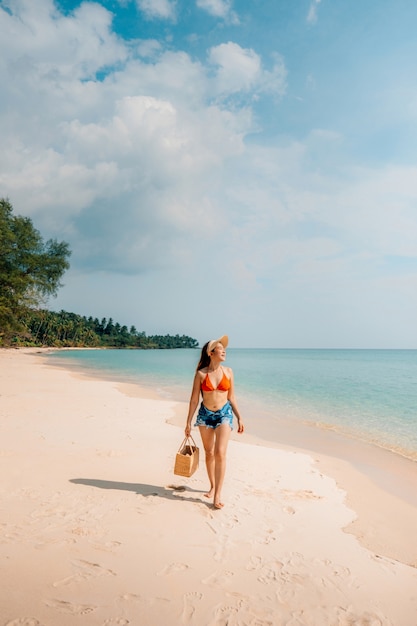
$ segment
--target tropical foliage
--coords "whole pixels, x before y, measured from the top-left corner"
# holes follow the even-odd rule
[[[147,337],[144,331],[140,332],[133,326],[122,325],[112,319],[87,317],[66,311],[54,312],[43,308],[48,297],[56,295],[62,275],[69,266],[68,259],[71,254],[67,243],[50,239],[45,243],[29,218],[13,215],[13,208],[8,200],[0,199],[0,346],[10,346],[99,347],[134,348],[194,348],[198,346],[197,340],[187,336],[155,335]]]
[[[13,208],[8,200],[0,199],[0,332],[3,336],[20,330],[20,318],[23,312],[32,307],[39,306],[48,296],[55,295],[60,285],[60,280],[65,270],[69,268],[68,258],[70,254],[69,244],[52,239],[44,242],[42,237],[29,218],[13,215]]]
[[[147,336],[144,331],[138,332],[134,326],[128,327],[117,322],[112,319],[87,317],[65,311],[55,312],[47,310],[28,310],[25,315],[20,321],[25,331],[13,339],[15,344],[36,345],[62,347],[102,347],[154,349],[179,348],[194,348],[198,346],[198,342],[193,338],[186,336],[157,335]]]

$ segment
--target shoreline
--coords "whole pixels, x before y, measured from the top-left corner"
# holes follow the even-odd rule
[[[264,418],[261,424],[256,423],[257,433],[252,434],[249,426],[245,431],[245,440],[256,445],[276,448],[295,449],[310,455],[339,460],[351,465],[354,470],[365,475],[370,474],[378,487],[394,495],[400,493],[403,498],[417,508],[417,460],[412,456],[406,456],[396,449],[352,435],[337,428],[331,428],[326,425],[274,416],[273,420],[268,421]],[[122,376],[116,377],[94,368],[84,367],[75,363],[47,360],[52,367],[62,368],[87,379],[104,380],[117,383],[122,392],[143,397],[171,401],[175,403],[174,415],[168,422],[182,429],[188,409],[188,402],[172,395],[169,387],[168,398],[148,385],[143,385],[135,380],[127,380]],[[386,472],[387,466],[394,475],[394,480],[387,480]],[[232,439],[240,441],[243,439],[232,432]],[[251,414],[256,414],[256,407],[252,405],[250,409]],[[45,349],[46,355],[59,349]]]
[[[257,434],[252,434],[246,429],[244,439],[233,430],[231,440],[239,443],[243,441],[252,445],[280,450],[296,451],[310,456],[318,468],[335,479],[338,487],[346,493],[346,504],[357,513],[357,519],[351,521],[345,528],[345,532],[353,534],[367,548],[417,568],[417,547],[411,554],[408,546],[402,546],[402,540],[394,536],[393,527],[386,518],[387,498],[391,499],[390,508],[395,508],[397,513],[393,522],[397,525],[397,516],[401,521],[403,533],[410,534],[417,525],[417,462],[383,446],[371,443],[332,429],[324,428],[319,425],[294,421],[280,418],[262,426]],[[156,390],[133,381],[125,381],[123,376],[116,378],[97,369],[78,367],[77,363],[54,362],[47,359],[47,363],[54,367],[62,368],[86,379],[104,380],[115,383],[121,392],[130,395],[165,401],[162,395]],[[177,399],[168,398],[173,404],[173,416],[166,422],[182,429],[188,409],[188,403]],[[198,434],[194,428],[194,437],[198,439]],[[361,491],[357,490],[357,484],[361,484]]]
[[[316,419],[306,419],[304,414],[287,416],[285,407],[277,406],[274,412],[268,407],[241,392],[241,399],[240,403],[245,413],[252,417],[256,416],[256,439],[264,441],[266,446],[270,444],[271,432],[277,445],[287,444],[299,448],[318,452],[322,451],[323,442],[329,441],[325,446],[331,444],[333,440],[337,443],[341,441],[351,441],[364,448],[377,449],[396,455],[417,464],[417,448],[409,448],[404,445],[389,441],[389,433],[378,433],[367,430],[347,429],[337,424],[328,422],[320,416]],[[86,376],[138,386],[142,393],[150,393],[152,397],[164,399],[168,398],[179,403],[188,403],[188,397],[189,389],[180,384],[175,387],[168,383],[164,383],[164,388],[154,389],[155,382],[144,385],[137,383],[137,376],[118,374],[114,372],[108,372],[90,365],[83,365],[81,361],[77,362],[59,361],[55,363],[51,359],[51,364],[56,366],[75,370]],[[84,350],[84,348],[77,349],[69,348],[45,348],[46,353],[58,353],[63,351]]]
[[[0,592],[0,607],[4,625],[61,626],[162,623],[166,626],[211,624],[296,624],[311,626],[345,623],[411,626],[417,612],[417,559],[415,537],[417,509],[398,488],[403,471],[394,457],[386,470],[393,480],[382,489],[362,460],[357,459],[357,467],[337,457],[299,449],[291,445],[273,446],[235,435],[230,443],[225,490],[226,507],[217,513],[203,497],[206,484],[203,458],[196,474],[188,480],[172,474],[174,457],[182,436],[181,427],[170,424],[184,405],[172,400],[149,397],[149,390],[78,374],[73,368],[57,367],[38,357],[39,349],[10,351],[0,350],[1,437],[0,484],[2,499],[0,557],[4,566],[4,584]]]

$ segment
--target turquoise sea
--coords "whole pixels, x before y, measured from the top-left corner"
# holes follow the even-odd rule
[[[282,423],[306,423],[318,430],[331,430],[390,449],[417,460],[417,350],[255,349],[231,349],[227,351],[227,365],[233,368],[235,376],[236,395],[247,430],[260,437],[266,430],[279,440]],[[74,366],[78,369],[151,388],[166,398],[188,402],[193,377],[200,351],[191,349],[175,350],[67,350],[54,352],[48,357],[58,363]]]

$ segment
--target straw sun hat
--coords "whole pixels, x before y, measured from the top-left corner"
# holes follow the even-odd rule
[[[227,348],[228,344],[228,337],[229,336],[225,335],[218,339],[209,341],[207,348],[207,353],[210,354],[217,344],[220,343],[222,344],[224,348]]]

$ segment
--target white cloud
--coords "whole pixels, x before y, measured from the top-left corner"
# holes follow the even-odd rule
[[[212,48],[209,53],[209,62],[217,68],[214,83],[215,92],[219,95],[228,95],[240,92],[251,92],[255,93],[270,92],[281,95],[285,92],[286,84],[286,71],[282,58],[276,54],[274,68],[270,71],[263,68],[261,58],[254,50],[244,48],[233,42],[227,42]]]
[[[183,262],[187,255],[183,243],[188,238],[214,232],[221,207],[210,197],[217,171],[225,160],[242,153],[244,135],[252,124],[250,111],[246,108],[230,111],[210,103],[210,81],[205,67],[181,52],[159,52],[158,57],[148,64],[130,57],[130,49],[109,32],[110,15],[100,7],[89,5],[69,16],[55,14],[51,3],[44,0],[42,30],[35,28],[39,16],[29,6],[14,4],[16,16],[0,11],[5,33],[11,27],[14,44],[0,62],[0,79],[11,88],[6,90],[0,117],[0,128],[4,149],[0,155],[0,193],[10,197],[17,209],[33,216],[38,226],[47,235],[59,233],[69,240],[74,251],[73,264],[116,269],[122,272],[140,272],[146,268]],[[92,74],[100,69],[101,50],[108,44],[105,62],[118,68],[101,81],[85,79],[87,60]],[[79,26],[83,33],[83,45],[76,56],[70,43]],[[26,67],[16,72],[15,52],[26,48]]]
[[[237,168],[234,173],[228,172],[230,191],[224,202],[236,211],[231,237],[231,246],[244,251],[245,265],[251,269],[259,286],[265,281],[272,286],[286,280],[310,290],[313,286],[319,292],[337,292],[342,284],[354,291],[355,285],[366,284],[371,291],[376,278],[384,275],[389,264],[393,273],[400,276],[408,261],[417,263],[417,222],[414,209],[417,204],[416,167],[387,166],[381,169],[350,166],[336,158],[340,165],[339,173],[313,170],[309,165],[311,150],[321,162],[321,153],[317,152],[317,144],[310,139],[304,143],[292,143],[282,149],[251,147],[236,164]],[[322,152],[330,151],[340,140],[337,134],[318,132],[312,135],[320,139]],[[402,259],[405,264],[392,262],[392,258]]]
[[[176,246],[159,251],[149,243],[148,257],[139,254],[133,235],[137,229],[165,240],[175,235],[181,238],[188,232],[200,236],[205,228],[210,231],[213,220],[205,217],[223,212],[216,194],[216,180],[225,160],[239,156],[244,150],[244,136],[254,125],[249,107],[220,108],[211,103],[213,80],[208,69],[182,52],[165,52],[152,41],[152,62],[131,58],[132,49],[111,32],[111,14],[98,5],[85,3],[73,13],[65,16],[56,11],[51,0],[41,0],[35,12],[31,2],[10,2],[11,14],[0,10],[0,27],[7,40],[4,54],[0,61],[0,79],[5,86],[0,122],[4,150],[0,156],[0,183],[2,195],[9,195],[16,205],[40,220],[39,226],[50,232],[57,228],[69,237],[74,248],[83,248],[82,258],[74,254],[72,263],[99,263],[112,256],[108,240],[125,229],[124,248],[118,261],[118,269],[134,271],[169,258]],[[229,88],[225,82],[232,71],[239,75],[232,91],[262,91],[273,80],[263,68],[259,55],[232,44],[211,53],[221,67],[215,79],[220,91]],[[124,212],[115,220],[107,207],[123,201]],[[101,225],[93,236],[96,245],[83,244],[94,231],[94,220]],[[95,74],[104,67],[109,68],[103,81],[94,80]],[[111,228],[106,230],[100,217],[100,208]],[[142,54],[145,42],[139,42]]]
[[[307,21],[312,24],[317,22],[317,15],[318,7],[321,1],[322,0],[312,0],[309,9],[307,17]]]
[[[285,323],[285,306],[290,320],[297,309],[307,345],[315,310],[320,319],[320,306],[340,308],[342,320],[347,303],[368,294],[380,303],[387,286],[394,291],[397,278],[399,305],[405,306],[407,288],[415,285],[415,271],[404,269],[416,260],[417,225],[415,215],[417,169],[413,166],[390,165],[367,167],[352,164],[342,151],[348,140],[335,128],[317,128],[296,139],[276,137],[267,147],[256,142],[257,119],[251,105],[265,94],[283,97],[286,89],[286,68],[282,57],[274,56],[272,68],[256,50],[228,42],[212,47],[205,64],[180,50],[166,50],[160,41],[125,42],[112,33],[111,14],[98,4],[84,3],[70,15],[59,14],[51,0],[24,0],[9,1],[10,13],[0,8],[0,32],[3,48],[0,63],[2,94],[0,101],[0,196],[8,196],[17,211],[31,216],[43,234],[67,240],[74,252],[68,282],[73,285],[71,296],[96,314],[94,297],[105,298],[96,291],[79,292],[76,272],[91,272],[91,283],[115,288],[122,279],[126,290],[125,310],[132,308],[132,293],[147,294],[136,304],[138,315],[143,313],[161,328],[168,295],[195,316],[195,303],[208,295],[201,277],[207,271],[219,302],[234,303],[203,319],[209,326],[216,319],[226,326],[235,327],[238,309],[249,326],[259,320],[275,329],[277,316]],[[387,257],[398,257],[400,263],[390,265],[390,281],[384,279]],[[192,333],[190,317],[180,332]],[[62,302],[62,306],[76,310],[76,305]],[[274,116],[281,115],[275,100]]]
[[[287,70],[283,58],[278,54],[276,53],[272,55],[273,61],[273,65],[271,70],[263,70],[263,72],[260,83],[260,92],[273,94],[273,95],[281,97],[286,93],[287,86],[286,82],[287,76]]]
[[[152,19],[166,19],[171,20],[175,18],[176,2],[175,0],[136,0],[138,8],[144,13],[147,18]]]
[[[138,41],[136,45],[136,49],[139,56],[145,58],[155,58],[158,54],[162,52],[162,46],[157,40],[151,39],[147,40]]]
[[[243,90],[248,91],[258,82],[261,74],[261,61],[259,55],[250,49],[243,49],[237,44],[232,42],[228,42],[212,48],[209,55],[209,61],[214,65],[218,66],[217,77],[217,87],[219,93],[231,93]]]
[[[232,9],[232,4],[231,0],[196,0],[196,6],[203,10],[207,11],[211,15],[231,22],[237,24],[240,22],[236,14]]]
[[[0,13],[0,25],[3,47],[8,51],[2,54],[4,63],[7,59],[10,78],[15,81],[21,78],[31,79],[34,87],[39,79],[44,83],[56,84],[69,80],[83,80],[93,77],[100,68],[112,65],[124,60],[127,54],[126,48],[111,31],[111,14],[98,4],[84,3],[74,11],[73,15],[65,16],[57,12],[52,0],[41,0],[35,4],[28,0],[10,1],[12,16],[2,9]]]

